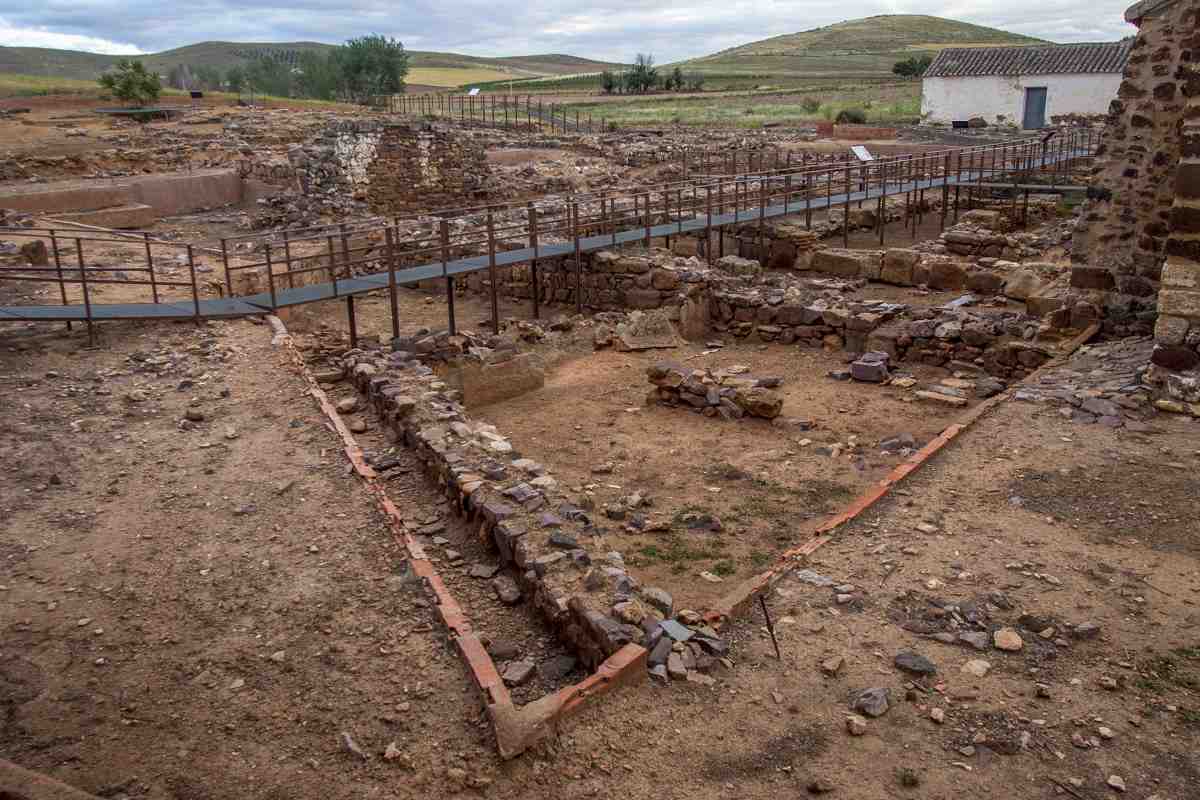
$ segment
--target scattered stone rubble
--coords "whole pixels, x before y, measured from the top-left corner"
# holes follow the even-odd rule
[[[769,420],[777,418],[782,410],[783,398],[771,390],[782,383],[779,377],[758,378],[747,374],[745,368],[732,367],[716,371],[688,369],[676,363],[663,361],[646,369],[650,381],[655,387],[647,397],[647,404],[656,403],[672,407],[685,406],[705,416],[734,420],[747,416]]]
[[[1155,343],[1152,337],[1142,337],[1110,341],[1082,347],[1062,366],[1042,374],[1035,383],[1024,386],[1015,393],[1015,400],[1058,405],[1063,416],[1076,423],[1093,424],[1139,432],[1151,430],[1150,422],[1157,410],[1200,417],[1200,382],[1195,377],[1160,369],[1150,362]]]

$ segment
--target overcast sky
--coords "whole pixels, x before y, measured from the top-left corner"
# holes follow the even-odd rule
[[[1063,42],[1114,40],[1136,31],[1123,21],[1123,11],[1133,0],[852,0],[829,2],[801,0],[681,0],[644,4],[631,0],[442,0],[339,0],[194,0],[182,3],[159,0],[0,0],[0,44],[74,49],[110,53],[154,52],[204,40],[275,42],[305,40],[335,43],[372,31],[397,37],[410,49],[451,51],[484,56],[514,55],[553,52],[626,62],[638,51],[654,53],[660,63],[700,55],[774,35],[800,31],[848,19],[885,13],[918,13],[942,16]]]

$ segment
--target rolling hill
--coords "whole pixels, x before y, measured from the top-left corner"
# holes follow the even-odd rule
[[[1040,44],[1046,41],[987,27],[926,15],[881,15],[847,21],[806,31],[772,37],[731,48],[710,55],[681,62],[683,68],[708,73],[753,73],[766,77],[792,74],[840,76],[888,74],[896,61],[921,53],[933,54],[945,47]]]
[[[409,83],[443,86],[455,86],[474,81],[557,75],[603,70],[617,65],[561,54],[545,54],[491,58],[425,51],[411,51]],[[304,51],[329,49],[331,45],[312,42],[261,43],[221,42],[213,41],[194,44],[161,52],[138,56],[150,69],[164,74],[176,65],[185,64],[194,67],[214,66],[224,71],[237,64],[244,64],[264,54],[270,54],[294,61]],[[0,73],[87,80],[93,80],[121,57],[67,50],[0,46]]]

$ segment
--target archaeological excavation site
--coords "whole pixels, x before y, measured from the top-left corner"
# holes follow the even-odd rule
[[[1113,80],[1099,113],[1058,112],[1053,80],[1037,124],[1001,124],[957,110],[954,81],[986,78],[987,57],[944,49],[927,73],[926,100],[963,124],[772,123],[757,127],[617,122],[564,101],[511,90],[411,91],[354,104],[196,102],[150,120],[100,114],[80,98],[0,98],[0,431],[6,457],[0,484],[0,798],[583,797],[1103,798],[1200,799],[1200,9],[1186,0],[1144,0],[1126,11],[1131,38],[1110,46],[1057,45],[995,56]]]

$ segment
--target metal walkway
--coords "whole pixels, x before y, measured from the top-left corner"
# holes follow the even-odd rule
[[[916,191],[963,186],[984,186],[1025,189],[1027,185],[996,182],[981,183],[984,177],[996,177],[996,170],[981,170],[854,191],[813,197],[794,203],[757,206],[734,213],[702,215],[673,222],[622,230],[609,234],[579,237],[579,252],[596,252],[613,246],[774,218],[801,214]],[[90,304],[90,321],[223,319],[266,314],[276,309],[364,294],[389,288],[390,273],[385,271],[352,278],[276,291],[273,304],[269,292],[231,298],[152,303]],[[394,270],[396,285],[406,286],[433,279],[463,275],[489,269],[490,255],[482,255]],[[83,304],[72,305],[0,306],[0,322],[88,321],[88,311]],[[575,254],[575,240],[497,252],[494,264],[498,267]],[[1087,150],[1072,150],[1035,158],[1027,167],[1041,168],[1092,156]]]

